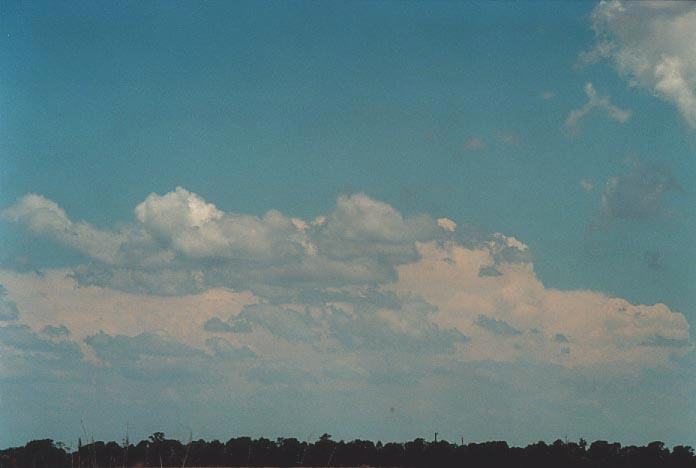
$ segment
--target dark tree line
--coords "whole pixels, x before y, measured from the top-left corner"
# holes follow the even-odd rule
[[[539,442],[523,448],[510,446],[502,441],[458,445],[444,441],[428,442],[421,438],[405,443],[376,443],[367,440],[335,441],[326,433],[316,442],[310,443],[291,438],[280,438],[274,441],[264,438],[254,439],[247,437],[232,438],[226,442],[197,440],[186,443],[167,438],[159,432],[136,444],[97,441],[84,444],[80,441],[76,450],[71,450],[49,439],[31,441],[23,447],[8,448],[0,451],[0,468],[16,467],[39,468],[196,467],[242,466],[251,467],[329,467],[357,467],[362,466],[385,467],[455,467],[574,468],[586,467],[609,468],[696,468],[696,458],[690,446],[676,446],[670,450],[661,442],[653,442],[645,446],[622,446],[618,443],[596,441],[589,445],[581,439],[579,443],[557,440],[551,444]]]

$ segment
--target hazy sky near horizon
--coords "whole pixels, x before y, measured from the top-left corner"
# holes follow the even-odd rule
[[[225,438],[235,434],[312,437],[328,432],[342,438],[405,439],[438,433],[451,440],[505,439],[517,443],[564,437],[642,442],[692,443],[696,430],[696,361],[688,325],[696,321],[696,163],[696,4],[663,2],[300,2],[4,3],[0,11],[0,425],[1,447],[44,436],[71,443],[81,434],[80,419],[97,438],[121,438],[127,422],[136,438],[158,430],[174,435]]]

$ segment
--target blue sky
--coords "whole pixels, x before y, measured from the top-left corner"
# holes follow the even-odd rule
[[[677,381],[683,389],[694,388],[689,324],[696,320],[694,194],[696,138],[696,62],[688,42],[696,32],[693,6],[578,2],[443,2],[87,3],[6,4],[1,13],[0,120],[0,260],[6,317],[6,338],[8,374],[2,377],[3,396],[31,374],[59,389],[50,409],[0,435],[2,443],[17,443],[34,436],[41,417],[57,438],[75,435],[61,428],[80,411],[102,437],[118,437],[119,430],[97,422],[101,411],[124,423],[137,417],[126,407],[107,408],[97,392],[81,410],[73,396],[98,384],[124,398],[134,381],[147,391],[164,386],[182,401],[198,391],[171,366],[171,352],[182,370],[205,360],[203,381],[223,372],[236,375],[211,384],[211,404],[190,420],[213,435],[229,429],[216,416],[215,403],[241,421],[238,430],[265,434],[317,430],[353,437],[406,437],[439,427],[457,441],[465,421],[492,422],[471,436],[525,441],[569,434],[639,441],[654,437],[682,443],[696,428],[675,410],[693,402],[656,383]],[[419,384],[405,394],[399,429],[366,413],[345,423],[327,409],[344,402],[359,406],[386,399],[414,349],[423,359],[401,377]],[[453,282],[446,296],[424,275],[425,288],[407,279],[434,258],[451,259],[461,270],[440,273],[474,289],[464,299]],[[613,300],[624,300],[649,318],[625,326],[642,334],[617,333],[605,307]],[[166,405],[153,398],[139,427],[178,431]],[[555,343],[571,361],[551,353],[533,334],[564,335],[556,321],[574,323],[569,347]],[[498,273],[500,284],[484,294],[468,273],[472,264]],[[75,380],[65,383],[42,367],[41,353],[55,353]],[[558,405],[531,436],[526,422],[539,413],[540,398]],[[38,391],[7,399],[24,412],[46,397]],[[285,410],[289,416],[277,429],[253,421],[269,400],[281,405],[257,419],[268,424]],[[658,394],[666,400],[653,417],[636,418],[635,412]],[[287,341],[287,363],[267,349],[269,335]],[[137,339],[147,351],[128,357],[117,351]],[[634,402],[620,402],[622,381],[637,388]],[[319,359],[321,346],[342,350],[334,363]],[[530,380],[537,372],[554,383],[542,391]],[[68,337],[46,334],[45,325],[70,328]],[[585,405],[603,410],[606,417],[587,421]],[[355,385],[338,397],[332,390],[343,378]],[[309,384],[314,401],[290,401]],[[15,423],[21,416],[3,402],[0,413]],[[458,408],[464,390],[480,409]],[[214,332],[200,327],[214,317],[226,325]],[[252,395],[232,405],[223,398],[231,392]],[[40,290],[61,296],[44,303],[38,297]],[[113,304],[113,309],[90,309],[91,301]],[[617,364],[609,355],[632,347]],[[498,355],[491,351],[504,341],[511,348]],[[303,309],[312,317],[288,319]],[[84,295],[65,292],[75,283]],[[628,363],[630,376],[616,371]],[[608,355],[591,356],[593,346]],[[366,365],[384,359],[383,368]]]

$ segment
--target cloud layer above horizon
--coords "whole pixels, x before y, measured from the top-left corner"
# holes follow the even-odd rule
[[[203,3],[131,8],[92,3],[9,5],[5,12],[3,122],[0,128],[0,403],[0,446],[43,436],[66,441],[81,435],[81,418],[98,438],[120,439],[125,422],[141,429],[223,439],[228,433],[312,438],[311,432],[386,440],[426,436],[436,431],[452,440],[506,439],[518,443],[568,436],[644,443],[657,438],[684,444],[696,431],[696,350],[689,322],[694,322],[696,201],[693,190],[696,111],[696,3],[611,1],[595,3],[381,2],[306,3]]]
[[[70,271],[45,275],[6,273],[2,276],[10,297],[3,298],[7,321],[19,318],[37,330],[50,330],[51,337],[70,336],[93,348],[96,332],[134,336],[144,333],[159,333],[210,354],[241,354],[277,358],[278,342],[286,345],[283,355],[300,355],[329,349],[357,355],[372,351],[423,353],[435,360],[440,354],[459,361],[549,362],[567,367],[611,364],[666,365],[692,348],[686,317],[662,304],[638,305],[594,291],[565,291],[546,288],[534,273],[531,251],[523,242],[498,232],[476,239],[459,233],[455,221],[425,215],[405,216],[387,204],[361,194],[339,196],[334,211],[308,220],[290,218],[275,210],[260,216],[224,212],[198,195],[180,188],[163,195],[152,194],[134,208],[135,221],[114,230],[98,229],[83,221],[75,222],[55,202],[31,193],[1,213],[6,220],[24,225],[31,232],[82,252],[87,260]],[[202,297],[217,292],[228,299],[213,310],[191,310],[184,316],[176,316],[176,303],[184,298]],[[68,289],[73,310],[50,312],[32,301],[31,295],[63,296]],[[171,306],[170,320],[161,310],[153,321],[135,305],[150,297]],[[123,310],[104,311],[106,297],[129,305]],[[104,353],[97,352],[95,362],[103,361]],[[25,282],[24,294],[14,287]],[[88,314],[99,318],[90,326]],[[49,300],[54,308],[58,297]]]

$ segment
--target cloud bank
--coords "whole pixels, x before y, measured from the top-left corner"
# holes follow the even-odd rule
[[[648,374],[675,367],[694,353],[686,317],[662,304],[638,305],[594,291],[564,291],[546,287],[535,274],[531,249],[517,237],[496,233],[472,238],[452,219],[426,215],[406,216],[387,204],[361,194],[340,196],[333,210],[304,221],[273,210],[262,216],[227,212],[180,187],[164,195],[152,194],[135,207],[133,222],[112,230],[96,228],[86,222],[72,220],[58,204],[39,195],[29,194],[1,213],[4,219],[84,255],[85,263],[69,269],[47,269],[40,273],[0,270],[0,309],[7,324],[0,327],[0,383],[2,415],[21,422],[29,414],[47,421],[46,431],[66,426],[64,417],[35,409],[35,399],[56,400],[66,415],[113,411],[112,419],[128,414],[153,430],[184,423],[155,408],[165,404],[195,427],[224,430],[227,420],[216,422],[222,412],[231,414],[246,428],[282,427],[296,434],[306,427],[333,421],[335,408],[353,406],[357,412],[340,420],[369,435],[386,424],[406,428],[430,422],[437,428],[466,428],[484,438],[529,434],[521,408],[531,405],[539,412],[553,422],[556,415],[575,415],[603,408],[608,426],[618,413],[634,414],[636,408],[622,404],[617,392],[587,387],[586,376],[602,376],[602,382],[641,382]],[[645,193],[641,177],[629,175],[604,192],[614,216],[621,216],[623,193]],[[35,436],[35,428],[18,425],[11,437]],[[470,421],[486,421],[487,431],[477,431]],[[21,396],[27,384],[36,389],[29,400]],[[260,413],[276,415],[273,421],[257,417]],[[462,394],[468,395],[468,405],[461,407]]]
[[[225,212],[196,194],[181,188],[163,195],[152,194],[134,208],[134,222],[117,230],[99,230],[87,223],[73,221],[55,202],[31,193],[3,212],[4,219],[24,225],[30,231],[77,250],[89,257],[90,263],[76,266],[66,279],[25,274],[8,277],[11,282],[34,282],[25,292],[46,289],[48,295],[60,295],[35,283],[63,282],[56,290],[73,289],[65,283],[73,281],[85,294],[73,294],[66,305],[86,310],[107,296],[130,305],[90,325],[81,312],[61,313],[57,296],[50,303],[55,323],[46,322],[47,310],[39,321],[37,311],[48,306],[28,297],[25,308],[34,310],[34,326],[51,336],[76,336],[87,355],[106,363],[102,349],[119,346],[120,341],[109,342],[103,333],[144,338],[142,333],[163,333],[191,348],[218,355],[235,355],[237,349],[268,359],[330,351],[352,354],[361,362],[361,352],[421,352],[435,359],[444,354],[460,361],[542,362],[571,367],[613,363],[667,366],[672,358],[690,350],[689,326],[683,315],[662,304],[637,305],[593,291],[563,291],[546,288],[535,275],[529,247],[516,238],[498,233],[479,239],[461,237],[453,220],[425,215],[405,216],[389,205],[362,194],[340,196],[333,211],[310,220],[295,219],[273,210],[262,216]],[[658,209],[660,187],[666,190],[669,184],[662,177],[653,181],[633,172],[607,186],[603,196],[604,210],[613,216],[627,217]],[[141,296],[171,303],[169,316],[158,305],[150,320],[132,304],[142,303]],[[204,305],[210,295],[226,297],[218,310],[195,310],[197,301]],[[282,343],[283,355],[275,355],[267,342]],[[126,328],[108,324],[115,320],[131,324]],[[638,207],[627,205],[638,192]],[[176,313],[183,307],[190,313]]]

